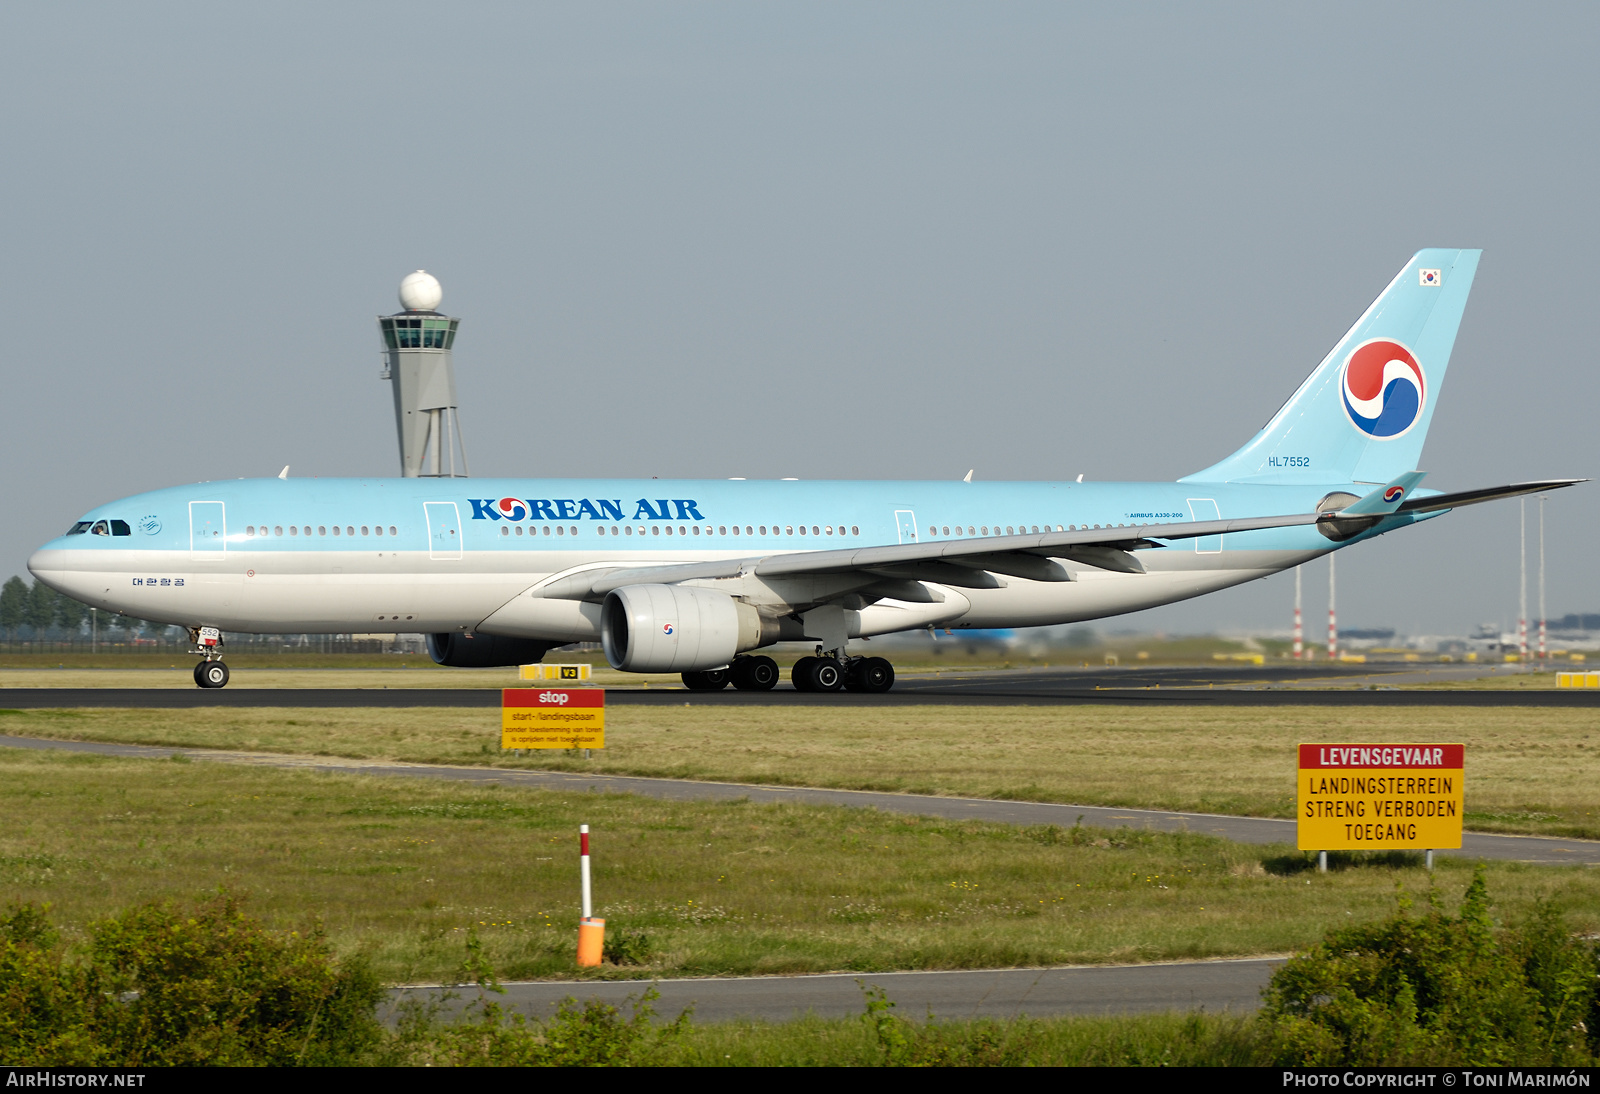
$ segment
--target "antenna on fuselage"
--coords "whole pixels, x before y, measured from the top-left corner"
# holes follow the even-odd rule
[[[460,425],[451,351],[460,320],[438,312],[443,289],[436,278],[420,269],[402,279],[399,296],[403,311],[377,318],[384,343],[384,367],[380,376],[392,383],[403,477],[468,477],[467,459]]]

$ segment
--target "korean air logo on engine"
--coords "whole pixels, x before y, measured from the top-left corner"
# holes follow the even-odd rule
[[[669,637],[674,634],[675,630],[674,624],[669,622],[662,625],[662,634]]]
[[[1396,341],[1375,338],[1358,346],[1346,358],[1342,374],[1342,401],[1348,417],[1355,427],[1374,439],[1387,440],[1404,435],[1418,422],[1426,404],[1426,385],[1422,368],[1410,350]]]

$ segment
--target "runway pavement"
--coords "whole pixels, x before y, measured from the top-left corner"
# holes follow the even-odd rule
[[[901,1017],[919,1020],[931,1015],[939,1020],[1119,1014],[1174,1010],[1251,1011],[1259,1006],[1261,990],[1284,958],[1270,958],[1137,965],[723,978],[670,979],[653,982],[661,996],[652,1005],[659,1020],[670,1021],[690,1006],[698,1024],[745,1019],[785,1021],[809,1014],[825,1017],[857,1016],[865,1012],[864,986],[882,988]],[[509,983],[503,995],[488,996],[507,1008],[535,1018],[550,1017],[565,998],[602,1000],[631,1013],[625,1001],[646,991],[651,982],[637,981],[549,981]],[[457,1014],[482,996],[478,989],[417,986],[392,991],[392,1006],[408,1000],[439,1003],[445,1015]]]
[[[1492,706],[1600,708],[1600,691],[1566,690],[1418,688],[1414,685],[1482,675],[1483,667],[1395,665],[1389,666],[1243,666],[1212,666],[1109,669],[1021,669],[904,675],[887,695],[795,692],[787,683],[770,692],[692,692],[680,687],[608,687],[607,704],[613,706],[704,704],[726,706],[1080,705],[1084,704],[1254,706]],[[219,690],[192,688],[0,688],[0,709],[74,708],[319,707],[358,708],[433,707],[488,708],[500,705],[499,688],[250,688],[247,671],[240,672],[234,686]]]
[[[177,753],[196,760],[379,776],[438,779],[580,793],[627,793],[667,800],[748,800],[761,803],[797,803],[879,809],[887,812],[1025,825],[1087,826],[1112,829],[1126,827],[1175,832],[1197,832],[1247,844],[1280,844],[1292,847],[1296,837],[1294,820],[1045,803],[621,776],[589,775],[462,766],[384,763],[344,758],[56,740],[0,736],[0,747],[81,752],[122,757],[164,759]],[[1600,866],[1600,842],[1544,837],[1465,833],[1461,850],[1441,850],[1437,854],[1551,865]]]

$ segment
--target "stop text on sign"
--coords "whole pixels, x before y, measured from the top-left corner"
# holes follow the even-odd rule
[[[1417,850],[1461,847],[1463,802],[1464,748],[1462,744],[1387,744],[1313,743],[1299,745],[1297,788],[1298,846],[1304,850]]]
[[[541,748],[604,748],[604,690],[597,688],[515,688],[502,690],[502,747],[506,749]]]

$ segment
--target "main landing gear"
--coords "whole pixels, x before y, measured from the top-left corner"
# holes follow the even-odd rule
[[[685,685],[689,690],[702,691],[714,691],[724,689],[730,682],[738,690],[764,691],[772,689],[778,681],[780,674],[777,664],[770,657],[758,656],[737,656],[728,667],[698,672],[686,672],[681,675]]]
[[[879,657],[849,658],[836,650],[814,656],[803,657],[796,662],[791,671],[791,680],[797,691],[830,692],[842,689],[862,693],[885,693],[893,687],[895,676],[891,662]]]
[[[895,675],[891,662],[879,657],[851,658],[835,652],[800,658],[792,667],[791,678],[796,691],[829,692],[844,690],[865,693],[885,693],[893,687]],[[778,666],[770,657],[759,656],[739,656],[726,668],[682,673],[685,687],[694,691],[715,691],[723,689],[730,683],[739,690],[764,691],[774,688],[781,675]]]
[[[223,643],[220,630],[214,627],[190,628],[190,637],[195,647],[194,651],[203,658],[196,666],[193,674],[196,686],[206,689],[220,689],[227,685],[230,675],[229,670],[221,659]]]

